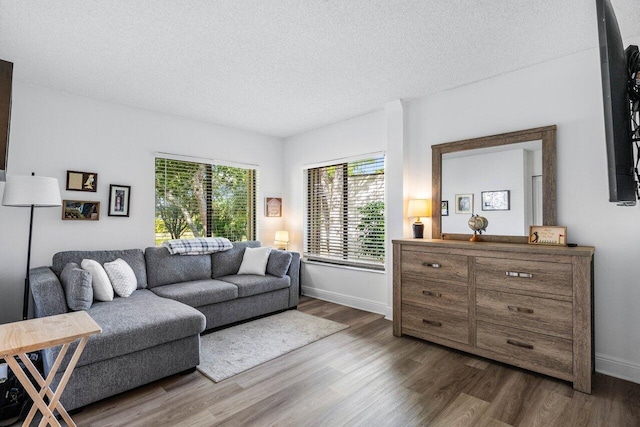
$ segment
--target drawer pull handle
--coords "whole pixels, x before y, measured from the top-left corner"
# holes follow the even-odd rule
[[[534,347],[533,345],[529,344],[522,343],[514,340],[508,339],[506,340],[507,344],[508,344],[519,347],[529,349],[533,349]]]
[[[441,297],[441,293],[434,292],[428,291],[422,291],[423,295],[428,296],[436,297],[437,298]]]
[[[511,271],[507,271],[505,276],[512,277],[529,278],[533,278],[533,274],[531,273],[517,272]]]
[[[423,319],[423,323],[434,326],[439,327],[443,326],[441,322],[426,320],[428,319]]]
[[[532,309],[524,308],[513,306],[508,306],[508,309],[511,311],[530,314],[534,313],[534,310]]]
[[[441,268],[441,265],[438,263],[433,263],[423,262],[422,265],[426,267],[437,268]]]

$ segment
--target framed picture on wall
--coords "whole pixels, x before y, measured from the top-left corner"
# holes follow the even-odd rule
[[[473,211],[473,194],[455,194],[455,214],[471,214]]]
[[[265,201],[265,217],[282,217],[282,198],[267,197]]]
[[[482,205],[481,207],[483,211],[491,211],[510,210],[510,190],[502,190],[500,191],[485,191],[481,192]]]
[[[94,172],[67,171],[67,175],[66,190],[78,191],[91,192],[96,192],[98,183],[98,174]]]
[[[441,216],[449,216],[449,205],[448,201],[441,201]]]
[[[100,206],[100,202],[94,201],[66,200],[63,200],[62,207],[62,220],[84,220],[95,221],[99,220]]]
[[[131,187],[129,186],[110,184],[109,201],[109,205],[108,216],[125,217],[129,217],[130,207],[130,197]]]

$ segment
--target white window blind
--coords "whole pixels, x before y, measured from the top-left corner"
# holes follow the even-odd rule
[[[162,158],[156,158],[155,171],[156,231],[156,244],[172,239],[199,237],[225,237],[233,241],[252,240],[256,239],[256,171],[251,169]]]
[[[309,260],[376,269],[384,269],[385,246],[384,169],[384,156],[308,169],[307,174],[307,234],[305,256]]]

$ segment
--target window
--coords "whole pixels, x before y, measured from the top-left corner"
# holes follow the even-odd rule
[[[256,239],[256,170],[242,168],[161,158],[156,158],[155,171],[155,229],[157,246],[168,239],[200,237],[225,237],[233,241],[252,240]]]
[[[350,265],[376,269],[384,269],[385,248],[384,169],[384,156],[315,168],[307,169],[307,235],[305,257],[310,260],[346,265]]]

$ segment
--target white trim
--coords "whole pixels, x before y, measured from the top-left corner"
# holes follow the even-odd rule
[[[194,162],[208,164],[241,168],[246,169],[252,169],[259,170],[259,165],[255,164],[242,163],[235,161],[231,161],[216,159],[212,159],[193,156],[162,152],[155,152],[154,155],[155,158],[163,158],[173,160],[183,161],[188,162]]]
[[[640,365],[629,361],[602,354],[596,353],[595,358],[596,371],[600,373],[640,384]]]
[[[345,163],[374,158],[382,156],[386,156],[384,151],[379,151],[377,152],[367,153],[359,155],[352,156],[341,158],[329,160],[317,163],[303,165],[303,170],[315,168],[335,165],[336,164]]]
[[[334,292],[319,289],[310,287],[302,286],[302,291],[303,295],[322,300],[374,313],[384,315],[386,320],[392,320],[392,308],[384,304],[370,300],[346,295]]]
[[[383,265],[384,269],[368,268],[362,266],[348,265],[336,263],[326,262],[319,261],[302,258],[301,261],[304,264],[317,265],[325,267],[330,267],[344,269],[382,274],[386,274],[386,263]]]

